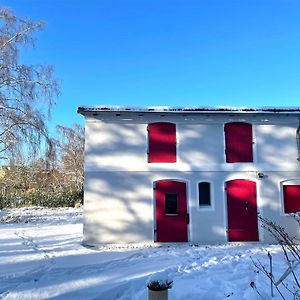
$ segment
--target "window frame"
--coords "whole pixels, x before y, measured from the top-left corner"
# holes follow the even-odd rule
[[[215,209],[214,192],[214,182],[210,180],[202,179],[204,180],[201,180],[197,181],[197,186],[196,184],[197,192],[196,191],[197,198],[197,210],[200,211],[214,211]],[[199,184],[203,182],[205,182],[210,184],[210,205],[200,205],[199,202]]]
[[[169,192],[164,194],[165,204],[164,202],[165,206],[165,215],[168,216],[178,216],[178,193],[176,192]],[[176,209],[177,213],[167,213],[166,210],[166,195],[176,195]]]

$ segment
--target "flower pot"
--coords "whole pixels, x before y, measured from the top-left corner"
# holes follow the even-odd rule
[[[148,289],[148,300],[168,300],[168,289],[163,290],[159,291],[155,291]]]

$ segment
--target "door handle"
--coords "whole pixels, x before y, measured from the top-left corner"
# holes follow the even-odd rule
[[[245,207],[247,211],[248,210],[248,206],[249,204],[247,200],[245,203]]]

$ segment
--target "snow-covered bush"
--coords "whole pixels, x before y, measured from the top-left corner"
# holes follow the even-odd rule
[[[173,281],[169,279],[167,275],[159,273],[154,273],[156,274],[151,275],[147,281],[147,288],[153,291],[160,291],[164,290],[169,289],[172,287]]]
[[[74,207],[75,203],[82,203],[83,195],[82,191],[65,191],[58,190],[50,192],[42,191],[31,191],[16,195],[8,195],[0,199],[2,209],[3,208],[13,208],[33,206],[58,207]]]

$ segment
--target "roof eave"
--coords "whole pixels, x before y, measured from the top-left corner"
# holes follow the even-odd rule
[[[273,113],[280,114],[300,114],[300,107],[291,107],[287,108],[279,107],[263,107],[259,108],[251,107],[163,107],[165,106],[157,107],[134,107],[112,106],[97,106],[91,107],[81,106],[77,108],[77,113],[84,115],[87,113],[98,113],[109,112],[113,113],[115,112],[122,113],[126,112],[133,113],[192,113],[213,113],[217,114],[228,113],[242,113],[265,114],[269,114]]]

